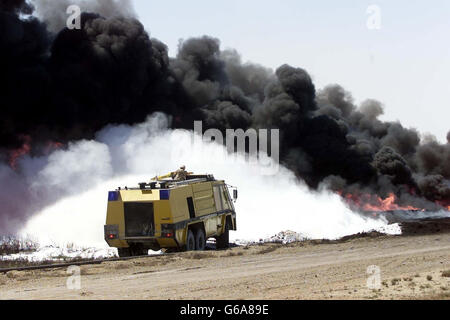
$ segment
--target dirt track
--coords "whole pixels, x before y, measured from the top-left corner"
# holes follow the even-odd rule
[[[183,253],[171,256],[116,262],[81,267],[81,290],[68,290],[66,286],[67,276],[66,270],[49,270],[21,272],[13,271],[0,276],[0,299],[7,299],[393,299],[450,298],[450,278],[442,276],[442,272],[450,269],[450,233],[443,234],[399,237],[382,237],[354,239],[339,243],[316,242],[312,241],[285,246],[277,245],[267,245],[238,248],[220,252],[215,251]],[[367,288],[367,267],[377,265],[381,271],[382,289],[376,290]]]

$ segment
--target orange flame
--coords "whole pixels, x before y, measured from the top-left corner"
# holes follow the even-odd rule
[[[366,211],[376,212],[389,211],[416,211],[421,209],[411,206],[402,206],[397,203],[397,198],[395,194],[391,193],[387,198],[383,199],[380,197],[368,194],[362,194],[360,197],[359,195],[347,194],[344,197],[347,203],[360,209]]]
[[[27,135],[25,135],[20,137],[23,142],[22,146],[19,148],[11,151],[9,157],[9,164],[12,169],[15,170],[17,169],[17,160],[21,157],[29,153],[31,149],[31,137]]]
[[[444,208],[449,211],[450,211],[450,202],[449,202],[450,200],[439,200],[434,202],[436,203],[436,204]]]
[[[12,169],[15,170],[17,169],[17,163],[18,159],[30,153],[31,149],[31,142],[32,140],[30,136],[26,135],[23,135],[19,138],[24,142],[20,148],[13,150],[9,152],[9,164]],[[41,149],[40,149],[43,154],[49,154],[54,150],[62,148],[64,145],[63,143],[50,141]]]
[[[57,149],[63,148],[64,144],[57,142],[49,141],[46,146],[43,153],[48,154]]]
[[[369,211],[389,211],[402,210],[406,210],[410,211],[419,210],[418,208],[411,206],[401,206],[397,204],[396,203],[397,200],[395,194],[391,193],[388,198],[384,199],[384,200],[378,197],[377,201],[378,205],[373,206],[375,205],[366,204],[364,208],[364,210]]]

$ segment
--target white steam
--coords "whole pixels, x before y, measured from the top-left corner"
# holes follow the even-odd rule
[[[296,179],[292,172],[281,166],[277,175],[264,176],[259,165],[250,163],[241,155],[226,155],[225,148],[215,143],[194,143],[194,132],[168,129],[168,119],[160,114],[155,114],[144,123],[133,127],[123,125],[107,127],[97,134],[96,141],[82,141],[69,145],[68,149],[55,151],[46,159],[26,159],[22,161],[22,166],[35,167],[39,164],[40,168],[30,188],[45,197],[56,201],[31,219],[21,232],[45,242],[74,243],[79,245],[98,246],[105,245],[103,238],[103,227],[106,215],[107,192],[121,186],[136,186],[140,182],[148,181],[157,174],[165,174],[184,164],[188,170],[197,173],[209,173],[239,188],[239,198],[236,204],[238,231],[231,234],[234,239],[257,240],[285,230],[292,230],[310,238],[335,238],[359,232],[383,228],[388,224],[381,218],[364,217],[348,209],[337,195],[328,192],[312,193]]]

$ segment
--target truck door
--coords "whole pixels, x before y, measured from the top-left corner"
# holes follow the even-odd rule
[[[213,189],[214,193],[214,198],[216,207],[216,211],[222,211],[224,210],[222,198],[222,193],[221,186],[219,185],[215,185]]]
[[[222,193],[223,206],[224,210],[233,210],[234,212],[234,207],[233,202],[231,199],[228,189],[224,184],[221,189]]]

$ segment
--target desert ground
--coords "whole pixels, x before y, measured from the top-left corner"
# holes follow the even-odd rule
[[[236,299],[450,299],[450,232],[439,232],[431,234],[414,234],[403,236],[385,236],[377,234],[346,238],[338,241],[312,240],[290,244],[267,244],[238,247],[223,251],[191,252],[81,266],[80,288],[67,289],[68,276],[67,269],[57,269],[26,271],[12,271],[0,275],[0,299]],[[376,266],[377,274],[369,274],[370,266]],[[376,287],[368,286],[368,278],[370,283]]]

